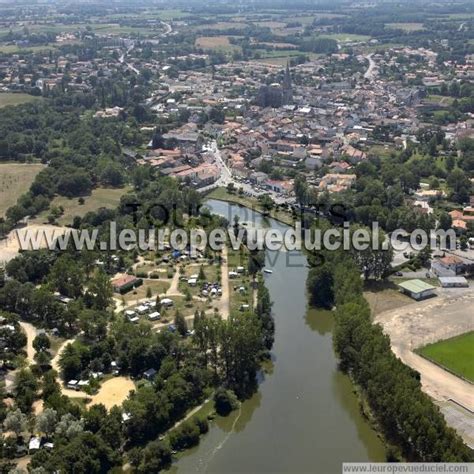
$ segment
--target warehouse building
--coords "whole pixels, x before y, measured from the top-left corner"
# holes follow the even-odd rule
[[[435,295],[435,287],[421,280],[417,279],[412,279],[398,284],[400,291],[414,299],[418,301]]]

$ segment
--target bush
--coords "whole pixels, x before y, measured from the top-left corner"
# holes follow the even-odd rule
[[[230,390],[226,390],[224,387],[219,387],[216,391],[214,397],[215,408],[217,413],[222,416],[227,416],[229,413],[237,408],[239,403],[237,398],[234,392]]]
[[[175,450],[183,450],[189,448],[198,444],[199,442],[200,430],[196,424],[189,420],[183,422],[179,427],[170,433],[169,438],[171,448]]]
[[[194,417],[196,418],[193,418],[193,421],[198,428],[200,433],[200,434],[204,434],[208,432],[209,430],[209,424],[207,419],[198,417]]]

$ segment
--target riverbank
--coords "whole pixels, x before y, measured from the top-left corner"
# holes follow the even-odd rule
[[[272,363],[268,370],[259,374],[259,388],[252,398],[243,402],[240,409],[225,418],[218,417],[210,424],[208,433],[201,437],[199,445],[180,454],[170,472],[293,472],[298,473],[313,472],[316,458],[320,472],[339,473],[343,462],[380,462],[386,460],[385,447],[361,411],[359,402],[349,377],[339,370],[333,347],[332,334],[334,319],[332,314],[315,311],[308,307],[305,286],[308,270],[306,257],[300,252],[272,252],[267,250],[265,266],[272,269],[272,273],[263,275],[273,306],[272,311],[275,323],[275,341],[271,352]],[[252,213],[240,203],[235,205],[221,199],[206,202],[212,212],[232,220],[235,215],[242,221],[253,218],[256,226],[270,227],[284,231],[288,227],[277,219],[266,218],[256,210]]]
[[[247,196],[241,196],[237,193],[230,193],[224,188],[220,187],[213,190],[204,196],[207,199],[212,199],[239,205],[253,211],[257,212],[265,217],[269,217],[286,225],[290,226],[294,226],[294,220],[289,212],[277,209],[273,209],[268,213],[264,210],[258,200]]]

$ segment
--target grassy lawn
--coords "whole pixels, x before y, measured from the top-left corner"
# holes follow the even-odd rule
[[[0,163],[0,217],[4,216],[7,209],[15,204],[20,196],[28,190],[35,177],[45,166],[41,164],[29,164],[7,163]]]
[[[0,108],[12,105],[17,105],[37,100],[41,100],[42,98],[23,93],[11,93],[7,92],[5,93],[0,93]]]
[[[474,383],[474,364],[472,363],[474,359],[474,331],[449,339],[425,346],[417,351],[421,355],[430,360],[440,365],[453,373]]]
[[[147,290],[150,289],[152,294],[151,298],[155,298],[159,294],[165,293],[169,288],[171,284],[167,281],[163,281],[159,279],[154,280],[144,280],[142,285],[134,290],[127,293],[122,296],[125,301],[127,305],[132,304],[137,301],[146,298]]]
[[[56,220],[61,225],[71,224],[74,217],[78,216],[82,217],[89,212],[94,211],[102,207],[113,209],[117,207],[121,197],[129,190],[128,186],[123,188],[97,188],[93,190],[90,196],[84,197],[84,204],[79,204],[78,198],[69,198],[62,196],[56,196],[52,202],[50,208],[62,206],[64,209],[64,214]],[[47,216],[50,214],[50,210],[46,210],[34,220],[38,222],[43,222],[47,220]]]

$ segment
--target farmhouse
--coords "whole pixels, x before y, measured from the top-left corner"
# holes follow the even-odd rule
[[[435,287],[421,280],[417,279],[414,279],[403,282],[398,285],[401,291],[416,300],[421,300],[435,295]]]

